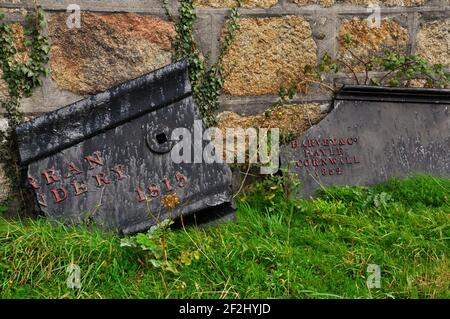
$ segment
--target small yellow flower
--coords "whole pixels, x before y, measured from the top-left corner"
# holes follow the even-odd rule
[[[180,204],[180,200],[177,194],[176,193],[172,193],[174,194],[164,195],[161,201],[164,207],[169,209],[173,209],[174,208]]]

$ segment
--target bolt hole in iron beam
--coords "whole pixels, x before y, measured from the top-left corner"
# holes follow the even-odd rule
[[[156,135],[156,139],[158,143],[159,144],[163,144],[167,142],[168,141],[167,137],[165,133],[161,133]]]

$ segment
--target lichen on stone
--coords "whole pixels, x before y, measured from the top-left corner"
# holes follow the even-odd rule
[[[263,114],[259,114],[251,116],[242,116],[237,113],[227,111],[223,112],[218,115],[218,128],[224,132],[227,128],[279,128],[281,134],[291,134],[302,133],[320,121],[324,116],[318,103],[311,103],[307,104],[303,104],[285,105],[276,107],[270,111],[269,115]]]
[[[10,193],[10,182],[7,176],[4,168],[4,164],[0,163],[0,203],[8,200]]]
[[[20,64],[24,64],[29,58],[28,52],[28,48],[25,46],[25,42],[24,30],[23,26],[19,23],[15,23],[11,25],[12,34],[14,42],[14,47],[16,51],[16,53],[14,57],[14,60]]]
[[[221,7],[235,7],[239,4],[237,0],[194,0],[194,5],[201,7],[212,7],[216,8]],[[278,0],[241,0],[242,7],[247,8],[263,7],[264,8],[272,7],[278,3]]]
[[[354,55],[364,61],[368,61],[370,58],[382,54],[383,49],[390,49],[400,53],[406,53],[409,37],[407,29],[403,27],[397,22],[391,19],[385,18],[382,20],[379,27],[370,27],[366,19],[358,18],[344,21],[341,26],[339,34],[339,57],[351,66],[353,66],[355,71],[360,71],[364,70],[364,66]],[[351,34],[352,41],[348,48],[352,51],[353,55],[346,49],[344,40],[345,34]]]
[[[308,104],[284,105],[272,109],[267,117],[267,112],[255,115],[243,116],[234,112],[226,111],[217,115],[218,123],[217,128],[221,133],[221,135],[213,134],[212,139],[213,143],[219,143],[223,148],[223,158],[229,158],[236,159],[240,150],[245,150],[245,162],[248,162],[249,158],[248,154],[249,144],[247,133],[247,129],[274,128],[278,128],[281,137],[296,136],[304,132],[324,118],[325,115],[322,112],[319,104],[315,103]],[[227,148],[227,129],[233,129],[234,136],[236,137],[233,149]],[[222,135],[223,141],[217,140]]]
[[[336,4],[345,4],[365,6],[372,4],[377,5],[389,7],[397,6],[402,7],[407,7],[424,5],[428,0],[294,0],[292,1],[300,6],[315,5],[320,5],[323,7],[330,7]]]
[[[292,1],[300,6],[315,5],[320,5],[323,7],[330,7],[334,5],[335,4],[335,0],[294,0]]]
[[[366,6],[370,4],[379,5],[381,6],[392,7],[396,6],[401,7],[407,7],[424,5],[428,0],[345,0],[342,2],[354,5],[362,5]]]
[[[0,68],[0,103],[7,101],[7,100],[9,97],[8,89],[8,85],[6,81],[3,78],[3,72]]]
[[[431,64],[441,64],[448,67],[450,66],[450,18],[445,20],[433,21],[425,23],[418,30],[416,37],[416,52],[427,60]]]
[[[11,184],[5,170],[5,164],[4,160],[1,156],[0,159],[0,203],[7,201],[9,197],[11,188]],[[2,118],[1,114],[0,116],[0,132],[6,132],[8,128],[8,122],[6,118]],[[0,147],[4,147],[6,145],[6,141],[4,140],[4,136],[0,135]],[[0,153],[4,152],[5,150],[4,149],[0,149]]]
[[[224,89],[225,93],[237,96],[245,96],[271,94],[276,94],[282,85],[288,85],[296,82],[302,74],[306,65],[315,65],[317,61],[317,45],[313,39],[310,24],[303,16],[286,16],[284,17],[256,18],[244,18],[239,20],[240,27],[233,42],[224,57]]]
[[[80,94],[93,94],[125,81],[152,71],[170,63],[172,54],[171,41],[175,35],[175,30],[173,24],[158,17],[133,14],[97,14],[86,12],[81,15],[81,29],[68,29],[66,22],[68,15],[64,13],[51,14],[49,20],[49,33],[51,44],[51,63],[52,77],[60,88]]]

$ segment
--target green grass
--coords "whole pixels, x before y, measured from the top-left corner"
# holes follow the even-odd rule
[[[16,221],[0,220],[0,290],[2,298],[449,298],[450,179],[419,176],[403,180],[395,180],[369,188],[331,188],[314,200],[286,200],[278,179],[259,184],[253,191],[242,195],[238,203],[238,222],[205,229],[191,227],[170,232],[168,240],[169,256],[176,256],[185,251],[200,250],[202,257],[176,274],[155,269],[146,260],[145,252],[121,246],[119,236],[81,227],[51,226],[45,219]],[[66,285],[67,267],[71,262],[81,266],[81,290],[68,289]],[[381,266],[381,289],[368,289],[366,283],[368,263]]]

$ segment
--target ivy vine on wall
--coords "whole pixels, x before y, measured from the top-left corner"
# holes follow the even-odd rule
[[[235,37],[236,32],[239,28],[239,8],[242,4],[238,1],[238,6],[230,9],[230,16],[227,22],[223,35],[219,56],[216,62],[209,66],[210,58],[209,54],[203,56],[195,41],[194,27],[197,17],[193,0],[179,0],[178,17],[173,17],[170,13],[168,7],[168,0],[163,0],[163,6],[169,19],[174,22],[177,35],[172,43],[174,50],[173,60],[187,59],[189,64],[189,74],[194,98],[199,108],[204,122],[207,127],[213,126],[216,122],[216,113],[219,108],[219,98],[222,92],[224,81],[224,77],[223,58]]]
[[[5,14],[0,12],[0,66],[3,76],[2,76],[8,87],[8,95],[5,100],[0,101],[0,107],[5,110],[5,116],[8,122],[8,132],[0,131],[0,154],[1,162],[5,164],[6,172],[12,184],[13,192],[24,198],[24,192],[20,186],[24,180],[24,173],[20,168],[18,161],[18,153],[14,142],[12,133],[15,127],[24,121],[24,116],[20,108],[20,102],[23,97],[29,97],[37,87],[42,85],[41,76],[47,76],[49,72],[46,66],[48,62],[50,49],[48,43],[48,39],[44,32],[46,23],[42,9],[35,3],[34,9],[25,16],[25,22],[23,26],[23,39],[21,34],[17,34],[19,24],[13,24],[1,21],[5,18]]]
[[[20,99],[31,95],[34,89],[38,87],[42,84],[41,75],[47,76],[48,72],[46,65],[48,61],[48,55],[49,51],[48,40],[44,34],[45,22],[43,11],[36,5],[36,10],[25,17],[24,35],[23,46],[17,45],[17,42],[22,40],[14,37],[12,25],[7,23],[0,23],[0,66],[3,72],[3,78],[8,85],[8,89],[9,97],[7,101],[2,103],[2,107],[6,109],[7,115],[8,123],[11,128],[15,127],[23,121],[23,115],[20,110]],[[23,53],[27,53],[28,58],[24,62],[16,59],[17,54]]]
[[[292,101],[298,93],[306,94],[311,83],[317,84],[322,87],[331,91],[335,94],[341,89],[343,84],[337,84],[332,81],[333,75],[340,73],[346,76],[346,80],[347,84],[358,85],[381,86],[394,87],[419,87],[445,89],[450,85],[450,72],[441,64],[432,64],[428,62],[422,57],[416,54],[403,54],[390,49],[385,49],[380,52],[375,52],[366,57],[357,54],[353,49],[355,45],[352,34],[346,32],[340,40],[346,53],[348,53],[349,60],[338,57],[334,59],[326,52],[322,58],[316,66],[307,65],[303,71],[301,77],[295,81],[279,88],[279,97],[277,102],[272,105],[272,108]],[[359,64],[364,69],[361,71],[354,68],[353,64]],[[265,112],[270,116],[271,109]]]

